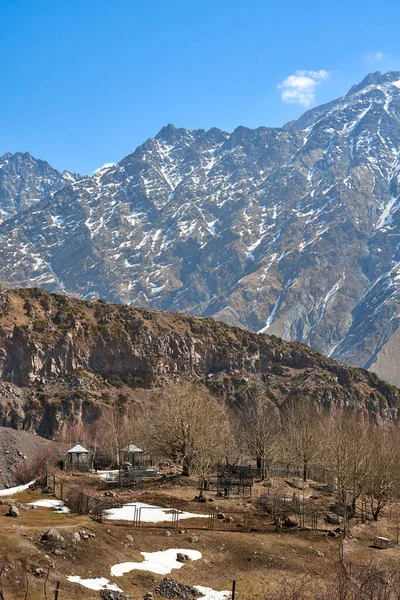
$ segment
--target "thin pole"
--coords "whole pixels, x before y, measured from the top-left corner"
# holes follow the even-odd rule
[[[59,595],[60,585],[61,585],[59,580],[56,585],[55,594],[54,600],[59,600]]]
[[[235,600],[236,581],[234,580],[233,579],[232,585],[232,589],[231,600]]]

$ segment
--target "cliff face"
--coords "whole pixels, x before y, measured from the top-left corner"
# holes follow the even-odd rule
[[[2,291],[0,300],[0,425],[33,430],[49,438],[58,432],[68,423],[92,422],[100,415],[101,409],[119,395],[130,401],[143,402],[153,389],[175,380],[195,378],[204,382],[215,395],[226,398],[232,403],[245,401],[248,379],[253,374],[260,374],[271,398],[279,405],[292,398],[307,396],[328,407],[335,405],[370,414],[374,420],[398,419],[400,391],[379,379],[375,374],[339,363],[298,342],[285,342],[273,336],[261,335],[206,319],[106,303],[102,301],[85,302],[35,289]]]

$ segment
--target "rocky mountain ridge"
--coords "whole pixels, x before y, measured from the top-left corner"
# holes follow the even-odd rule
[[[299,340],[330,356],[354,365],[369,368],[393,383],[400,384],[398,367],[400,350],[399,314],[400,266],[399,156],[400,150],[400,72],[370,74],[344,97],[306,112],[300,119],[281,128],[237,128],[231,135],[218,129],[189,131],[168,126],[117,164],[103,167],[92,176],[69,181],[28,210],[19,211],[0,225],[0,280],[12,286],[39,286],[54,291],[82,296],[213,317],[226,323],[275,334],[286,340]]]
[[[0,425],[34,431],[45,437],[52,437],[62,433],[69,424],[93,423],[115,399],[137,405],[147,401],[155,389],[170,382],[195,379],[204,383],[213,394],[231,404],[240,404],[246,401],[250,377],[259,376],[264,383],[269,398],[279,406],[292,399],[310,398],[327,408],[344,407],[378,423],[387,420],[399,422],[400,390],[381,380],[373,373],[339,363],[298,342],[285,342],[273,336],[253,333],[214,320],[107,303],[101,300],[87,302],[35,289],[2,290],[0,296]]]
[[[0,223],[20,212],[27,210],[68,183],[72,182],[80,178],[78,174],[65,171],[61,173],[52,167],[45,161],[34,158],[27,152],[18,152],[14,154],[8,152],[0,157]]]

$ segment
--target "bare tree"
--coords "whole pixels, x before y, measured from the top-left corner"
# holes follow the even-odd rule
[[[368,460],[368,471],[366,480],[365,495],[372,513],[374,520],[377,521],[383,510],[388,504],[399,497],[400,491],[400,438],[398,430],[391,427],[376,427],[370,434],[370,450]]]
[[[223,429],[222,443],[224,448],[224,459],[226,467],[230,468],[236,466],[243,460],[245,455],[248,455],[248,448],[246,432],[243,426],[243,420],[241,414],[234,410],[226,406],[226,423]]]
[[[307,481],[309,465],[319,457],[322,445],[322,431],[323,415],[319,411],[315,403],[307,399],[303,398],[302,399],[290,400],[283,409],[283,416],[284,428],[288,446],[289,455],[295,459],[301,461],[303,469],[303,480]]]
[[[342,507],[344,518],[344,527],[346,532],[348,517],[354,515],[356,511],[356,503],[365,490],[369,472],[371,451],[371,426],[362,422],[359,415],[353,415],[347,412],[338,410],[332,415],[325,427],[324,448],[323,456],[326,468],[331,472],[332,482],[336,484],[337,492],[337,503]]]
[[[269,469],[271,465],[277,458],[279,454],[279,444],[281,432],[281,426],[279,412],[276,406],[267,398],[265,387],[259,379],[253,379],[249,390],[248,399],[242,411],[242,416],[249,450],[261,471],[261,476],[264,480],[268,475]]]
[[[105,408],[101,417],[92,425],[88,429],[88,435],[95,453],[99,452],[109,457],[111,464],[116,464],[119,468],[122,462],[123,452],[127,445],[132,441],[130,438],[130,430],[128,416],[128,410],[129,406],[123,396],[119,396],[110,407]]]
[[[200,493],[204,486],[204,481],[215,463],[224,456],[224,442],[229,425],[226,412],[226,407],[222,405],[200,385],[196,383],[183,383],[178,385],[173,385],[155,395],[153,403],[147,417],[148,444],[157,455],[167,457],[173,460],[181,460],[183,464],[183,475],[189,475],[193,472],[198,475]]]

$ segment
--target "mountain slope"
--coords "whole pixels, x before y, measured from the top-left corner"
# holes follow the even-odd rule
[[[50,166],[47,162],[36,159],[27,152],[23,153],[19,152],[14,154],[7,153],[0,157],[0,222],[24,210],[28,209],[33,205],[71,181],[75,181],[79,176],[65,171],[61,173]]]
[[[307,112],[297,121],[280,128],[236,129],[231,135],[218,129],[189,131],[168,126],[119,163],[99,170],[94,176],[72,181],[39,203],[35,209],[17,214],[0,225],[0,280],[16,286],[39,285],[53,291],[75,292],[86,298],[101,296],[110,300],[213,317],[231,324],[303,341],[322,352],[349,363],[374,369],[392,382],[400,384],[400,375],[391,357],[400,355],[399,338],[400,239],[399,234],[400,73],[371,74],[342,98]]]
[[[341,364],[298,342],[285,342],[273,336],[261,335],[208,319],[107,303],[102,300],[87,302],[38,290],[11,290],[0,292],[0,425],[35,431],[44,436],[51,437],[63,431],[69,424],[92,423],[113,399],[137,405],[146,401],[156,388],[173,381],[200,380],[208,386],[212,393],[232,404],[246,402],[250,376],[259,375],[262,379],[270,399],[280,406],[290,399],[309,398],[329,409],[336,406],[359,412],[374,421],[399,420],[400,390],[378,379],[375,374]]]

